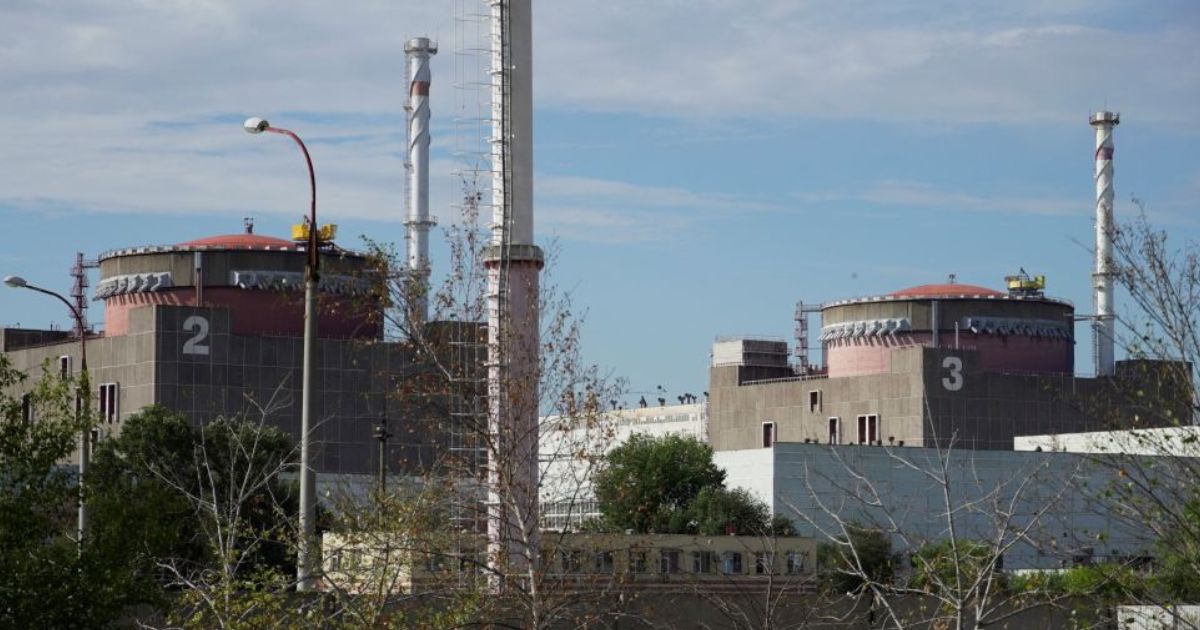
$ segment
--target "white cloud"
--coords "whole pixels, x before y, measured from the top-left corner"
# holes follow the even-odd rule
[[[778,0],[749,0],[742,2],[638,3],[590,0],[542,6],[539,50],[552,49],[541,66],[543,99],[557,105],[604,110],[630,110],[698,117],[753,118],[767,116],[861,118],[898,121],[999,122],[1073,122],[1108,95],[1143,120],[1194,124],[1187,105],[1200,95],[1200,80],[1172,69],[1200,65],[1200,29],[1195,21],[1126,30],[1094,25],[1107,14],[1102,3],[1005,3],[1007,10],[983,9],[977,2],[879,3]],[[1115,23],[1122,22],[1120,14],[1107,16]]]
[[[485,28],[454,22],[445,3],[352,2],[241,0],[59,0],[55,2],[0,4],[0,86],[0,204],[25,208],[136,212],[301,213],[305,204],[300,157],[280,138],[251,138],[237,129],[242,114],[293,122],[314,147],[322,209],[339,216],[400,219],[403,199],[403,39],[418,34],[441,36],[443,52],[434,60],[434,109],[439,160],[434,164],[434,211],[447,217],[458,194],[452,150],[479,150],[467,121],[481,112],[474,94],[452,88],[487,60],[454,55],[455,42],[487,33]],[[1104,2],[1020,0],[982,7],[945,0],[852,3],[830,0],[576,0],[536,4],[536,95],[541,106],[634,112],[683,117],[719,127],[722,121],[827,116],[907,121],[1071,121],[1108,94],[1140,119],[1193,125],[1194,103],[1200,100],[1200,76],[1178,70],[1200,65],[1195,22],[1118,31],[1093,19],[1112,11]],[[621,225],[628,239],[692,225],[701,217],[733,211],[778,209],[757,200],[671,188],[562,176],[538,179],[542,224],[587,238],[589,225]],[[926,204],[931,191],[893,186],[868,192],[878,198]],[[1055,213],[1058,201],[1001,200],[1029,212]],[[1001,202],[967,198],[943,200],[984,210]]]
[[[862,190],[848,191],[824,191],[800,193],[793,195],[798,201],[813,204],[844,201],[864,202],[886,206],[894,206],[933,210],[948,210],[964,212],[987,212],[1055,216],[1088,216],[1089,203],[1074,199],[1043,197],[984,196],[940,188],[927,183],[910,181],[886,180],[876,182]]]
[[[735,195],[699,192],[676,187],[649,186],[593,178],[562,176],[544,176],[536,179],[538,219],[541,225],[563,237],[579,240],[610,243],[663,241],[679,238],[681,233],[695,229],[705,221],[737,213],[785,211],[785,206],[743,198]]]

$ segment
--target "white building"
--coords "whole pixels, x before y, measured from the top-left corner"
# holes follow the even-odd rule
[[[882,529],[892,534],[893,549],[903,554],[951,537],[974,540],[990,546],[1004,545],[1003,566],[1007,569],[1056,568],[1077,563],[1149,555],[1154,539],[1153,532],[1141,523],[1119,517],[1106,507],[1102,497],[1116,480],[1120,468],[1104,463],[1115,456],[1051,452],[980,450],[940,450],[936,448],[778,443],[769,448],[715,452],[715,463],[727,471],[727,484],[748,489],[777,513],[793,518],[800,535],[825,540],[841,534],[838,521]]]
[[[693,437],[701,441],[707,441],[707,405],[702,403],[618,410],[572,420],[555,416],[544,417],[541,422],[539,445],[541,514],[544,528],[561,529],[600,516],[592,482],[592,475],[604,456],[614,448],[624,443],[634,434],[661,436],[674,434]]]
[[[1014,451],[1045,451],[1098,454],[1102,453],[1136,455],[1150,455],[1184,457],[1200,457],[1200,427],[1194,426],[1161,428],[1021,436],[1014,437]]]

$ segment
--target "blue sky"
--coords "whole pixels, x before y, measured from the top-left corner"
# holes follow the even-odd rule
[[[628,378],[634,393],[664,385],[672,394],[706,389],[706,362],[713,337],[728,334],[791,335],[793,304],[885,292],[958,275],[960,281],[996,287],[1017,267],[1048,275],[1050,291],[1089,311],[1093,136],[1086,115],[1106,105],[1124,116],[1116,137],[1118,214],[1129,218],[1134,194],[1178,245],[1200,238],[1196,199],[1200,193],[1200,5],[1192,1],[1014,0],[1009,2],[774,0],[543,0],[535,3],[536,201],[538,239],[557,240],[562,252],[553,276],[588,314],[586,357]],[[403,40],[416,34],[439,37],[443,51],[434,59],[433,213],[451,220],[458,155],[477,145],[468,126],[454,122],[479,109],[478,94],[454,85],[469,82],[474,57],[453,54],[478,26],[453,19],[476,0],[442,3],[182,0],[15,2],[0,3],[0,175],[0,272],[66,290],[73,254],[238,231],[243,215],[255,216],[259,232],[282,235],[307,204],[302,163],[293,146],[243,134],[240,122],[259,114],[306,137],[317,165],[322,217],[340,224],[344,244],[361,234],[399,242],[403,237]],[[31,294],[0,289],[0,323],[36,325],[67,322],[60,308]],[[1088,335],[1080,329],[1078,366],[1089,369]]]

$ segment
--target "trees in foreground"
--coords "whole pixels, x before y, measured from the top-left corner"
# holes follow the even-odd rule
[[[712,447],[693,438],[678,435],[654,436],[634,433],[627,441],[606,454],[594,480],[596,494],[602,516],[601,528],[640,533],[661,533],[715,535],[794,535],[794,528],[786,517],[771,514],[767,505],[742,488],[725,488],[726,473],[714,464]]]
[[[297,459],[289,435],[249,415],[215,420],[194,428],[185,417],[153,405],[126,419],[120,434],[97,444],[93,465],[86,482],[95,522],[89,544],[95,553],[120,570],[127,592],[139,594],[144,601],[170,607],[171,618],[181,623],[223,627],[270,611],[264,592],[287,592],[295,571],[294,523],[298,508],[296,488],[286,477]]]
[[[6,356],[0,354],[0,628],[78,627],[88,625],[82,620],[95,620],[99,625],[118,616],[126,604],[136,602],[137,597],[128,597],[118,588],[108,588],[107,583],[120,574],[74,537],[78,494],[75,475],[60,462],[68,461],[75,449],[75,439],[87,425],[87,415],[76,414],[73,405],[74,382],[47,371],[24,396],[9,393],[23,386],[28,377],[12,368]]]
[[[73,381],[46,372],[24,396],[9,395],[26,380],[0,355],[0,628],[106,627],[133,613],[150,619],[167,617],[187,627],[246,627],[252,619],[275,618],[281,599],[263,596],[265,591],[285,592],[294,571],[292,523],[296,508],[291,484],[280,474],[293,462],[291,440],[282,432],[242,418],[218,419],[197,429],[182,417],[154,406],[128,418],[120,435],[97,443],[83,492],[91,512],[91,525],[82,542],[74,539],[79,485],[67,463],[75,448],[75,438],[89,420],[87,414],[75,412]]]

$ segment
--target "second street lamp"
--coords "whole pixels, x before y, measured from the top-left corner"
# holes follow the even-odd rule
[[[80,379],[78,384],[77,419],[80,424],[79,447],[79,479],[77,531],[77,543],[81,554],[83,548],[85,535],[88,528],[89,516],[85,498],[83,480],[89,466],[91,445],[90,406],[90,388],[87,365],[86,342],[87,334],[84,325],[82,315],[76,306],[59,293],[30,284],[22,277],[9,275],[3,281],[8,287],[28,289],[54,297],[63,302],[71,313],[80,340]]]
[[[305,276],[305,291],[300,445],[301,463],[300,488],[299,540],[297,558],[297,591],[313,590],[312,566],[315,546],[315,475],[310,457],[311,408],[314,394],[312,384],[315,356],[316,330],[316,294],[319,277],[318,225],[316,219],[316,196],[315,175],[310,155],[302,140],[292,131],[271,126],[265,119],[255,117],[247,119],[244,124],[245,131],[252,134],[267,132],[285,135],[293,139],[300,148],[306,161],[310,181],[311,197],[310,214],[308,218],[307,262]]]

